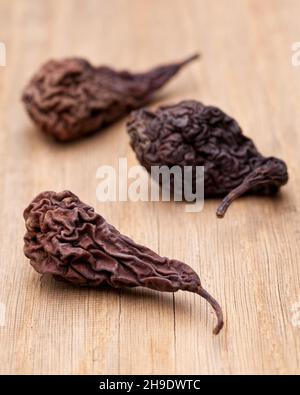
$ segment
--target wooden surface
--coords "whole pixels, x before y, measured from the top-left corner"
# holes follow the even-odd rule
[[[0,39],[7,47],[7,66],[0,68],[0,303],[6,307],[5,325],[0,328],[0,373],[157,374],[300,373],[300,330],[295,309],[300,301],[300,220],[299,215],[300,178],[299,173],[300,131],[300,68],[291,66],[292,43],[300,40],[300,2],[273,0],[155,0],[65,1],[0,0]],[[179,59],[196,51],[202,51],[202,60],[190,66],[163,89],[152,106],[192,98],[218,106],[238,120],[247,135],[253,138],[262,153],[286,159],[291,179],[278,198],[243,198],[233,204],[224,220],[217,219],[214,212],[219,201],[206,201],[203,213],[185,213],[180,203],[101,203],[96,200],[96,170],[101,164],[117,165],[119,157],[128,157],[130,165],[138,164],[128,144],[124,120],[88,139],[65,145],[55,143],[38,132],[28,118],[20,101],[21,89],[38,66],[50,57],[85,56],[95,64],[105,63],[120,68],[143,70],[156,64]],[[164,255],[185,261],[199,273],[205,286],[222,304],[226,320],[225,328],[219,336],[213,336],[214,315],[205,301],[194,295],[181,292],[174,295],[143,291],[78,290],[38,276],[22,253],[24,229],[22,211],[39,191],[70,189],[98,211],[122,232]]]

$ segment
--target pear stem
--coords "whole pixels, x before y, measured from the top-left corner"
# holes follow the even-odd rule
[[[202,297],[207,300],[207,302],[211,305],[215,312],[217,317],[217,324],[214,329],[213,332],[216,336],[219,333],[222,328],[224,324],[223,315],[221,307],[217,301],[203,288],[199,286],[196,292],[198,294]]]

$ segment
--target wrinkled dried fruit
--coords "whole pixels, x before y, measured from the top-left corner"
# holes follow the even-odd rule
[[[160,66],[144,73],[133,73],[126,71],[116,71],[106,66],[94,67],[85,59],[77,58],[70,58],[58,61],[52,60],[47,62],[33,77],[25,89],[22,98],[29,115],[39,128],[59,140],[64,141],[72,140],[97,131],[121,117],[131,110],[136,109],[146,104],[152,97],[154,92],[160,88],[184,66],[199,56],[195,55],[181,62]]]
[[[196,101],[183,101],[176,105],[161,107],[155,113],[144,109],[133,111],[128,121],[127,126],[132,146],[140,163],[150,172],[152,166],[160,166],[165,165],[171,167],[177,165],[182,166],[204,166],[204,197],[225,197],[217,210],[217,215],[222,218],[233,200],[246,193],[261,194],[267,195],[276,193],[281,186],[287,183],[288,177],[286,164],[282,160],[272,157],[263,157],[257,150],[252,140],[243,135],[241,128],[235,120],[216,107],[204,105]],[[194,176],[192,183],[196,182]],[[192,189],[196,189],[194,184]]]
[[[25,242],[24,253],[36,271],[42,274],[50,273],[58,280],[63,280],[76,285],[95,287],[107,284],[115,288],[141,286],[164,292],[175,292],[179,290],[184,290],[198,294],[207,300],[216,312],[218,323],[214,330],[215,335],[219,332],[223,325],[222,311],[217,301],[202,288],[198,275],[186,264],[176,260],[161,257],[146,247],[137,244],[129,238],[120,233],[101,216],[94,212],[93,208],[81,202],[78,197],[68,191],[59,193],[51,192],[43,192],[36,197],[24,212],[27,232],[24,238]]]

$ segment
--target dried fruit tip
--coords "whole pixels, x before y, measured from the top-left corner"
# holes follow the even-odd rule
[[[281,186],[286,184],[288,180],[288,175],[286,163],[281,160],[273,157],[263,159],[262,163],[249,174],[240,185],[235,188],[225,197],[216,211],[217,217],[222,218],[225,214],[228,208],[234,200],[256,188],[258,190],[263,187],[268,189],[269,193],[275,193]]]
[[[214,310],[216,314],[217,320],[217,324],[213,330],[213,334],[217,335],[221,330],[222,329],[224,324],[223,315],[221,307],[217,301],[203,288],[201,286],[199,287],[198,288],[197,293],[202,297],[207,300],[207,302],[211,305]]]
[[[217,209],[216,214],[218,218],[223,218],[227,210],[233,201],[248,191],[248,190],[252,188],[249,186],[247,182],[243,182],[241,185],[234,189],[223,199],[221,203]]]
[[[197,53],[189,57],[183,61],[181,62],[181,66],[183,66],[195,60],[200,58],[201,56],[201,54],[199,53]]]

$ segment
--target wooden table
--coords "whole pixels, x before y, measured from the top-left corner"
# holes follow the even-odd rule
[[[0,68],[0,205],[1,209],[0,224],[0,306],[7,311],[0,330],[0,373],[113,374],[163,374],[300,373],[300,201],[299,151],[300,147],[300,67],[292,67],[292,44],[300,39],[300,2],[273,0],[144,0],[76,1],[0,0],[0,40],[6,44],[8,65]],[[187,68],[161,91],[152,107],[191,98],[219,106],[239,121],[247,135],[253,138],[262,154],[277,156],[287,161],[291,180],[277,198],[246,197],[236,201],[222,221],[215,217],[218,200],[207,200],[201,213],[185,213],[181,205],[170,202],[99,202],[96,198],[96,170],[101,164],[117,166],[119,157],[127,157],[130,165],[138,164],[129,145],[124,119],[91,138],[65,145],[57,144],[37,131],[26,114],[20,100],[21,91],[30,76],[46,59],[76,55],[86,57],[96,64],[104,63],[135,70],[144,70],[156,64],[179,59],[200,50],[203,58]],[[185,261],[199,273],[205,286],[222,304],[226,318],[225,328],[219,336],[212,336],[215,316],[203,299],[188,293],[164,294],[148,291],[78,290],[38,276],[22,253],[24,229],[23,210],[39,191],[71,189],[124,233],[161,254]]]

